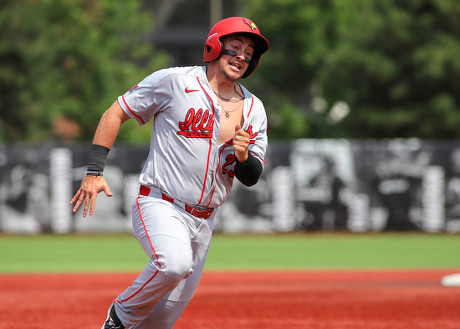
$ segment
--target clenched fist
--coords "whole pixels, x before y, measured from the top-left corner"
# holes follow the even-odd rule
[[[240,163],[246,162],[248,158],[248,148],[250,140],[249,134],[243,130],[242,130],[240,125],[239,124],[235,126],[235,134],[233,138],[233,147],[235,154],[236,157]]]

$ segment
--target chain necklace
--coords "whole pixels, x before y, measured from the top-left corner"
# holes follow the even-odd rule
[[[217,93],[215,90],[213,90],[216,95],[221,99],[227,102],[237,103],[238,102],[244,99],[244,96],[239,93],[236,88],[236,83],[234,86],[234,90],[239,97],[240,99],[235,100],[231,100],[234,98],[226,98]]]
[[[223,109],[225,113],[225,117],[228,118],[230,117],[230,113],[236,111],[240,109],[243,103],[242,101],[241,104],[236,107],[235,109],[231,110],[226,110],[224,106],[223,105],[222,103],[222,109]]]
[[[243,100],[244,100],[244,96],[239,93],[236,88],[236,83],[234,86],[234,90],[236,93],[240,98],[241,99],[233,100],[231,99],[234,97],[230,98],[226,98],[222,96],[215,91],[213,90],[214,92],[218,97],[224,101],[233,103],[237,103]],[[226,110],[222,103],[221,105],[225,113],[225,117],[228,118],[229,118],[231,112],[233,112],[240,109],[241,107],[241,103],[239,106],[232,110]]]

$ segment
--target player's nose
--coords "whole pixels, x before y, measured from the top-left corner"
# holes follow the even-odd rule
[[[246,56],[245,55],[244,51],[239,51],[235,56],[238,60],[243,61],[247,63],[250,63],[251,59],[250,57]]]

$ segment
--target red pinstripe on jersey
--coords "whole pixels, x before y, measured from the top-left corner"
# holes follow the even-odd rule
[[[248,113],[247,118],[249,118],[251,112],[253,107],[254,101],[254,97],[251,98],[251,103],[249,112]]]
[[[249,118],[251,112],[253,107],[254,101],[254,97],[252,97],[251,102],[251,104],[250,109],[248,113],[247,118]],[[258,156],[254,154],[251,155],[255,157],[256,157],[265,164],[265,163],[264,159],[263,159]],[[256,141],[253,141],[249,142],[253,144]]]
[[[220,161],[222,152],[224,151],[226,147],[230,145],[231,144],[227,144],[225,145],[224,145],[219,153],[219,159],[217,168],[215,172],[215,176],[214,183],[215,181],[214,187],[212,191],[210,199],[206,207],[210,207],[209,206],[211,202],[216,188],[217,180],[217,174],[219,170],[220,166]]]
[[[131,113],[143,123],[141,124],[145,124],[145,122],[142,117],[141,117],[134,112],[130,107],[126,101],[124,95],[122,95],[122,98],[124,103]]]
[[[202,191],[199,202],[198,201],[197,205],[200,205],[203,199],[204,194],[208,175],[209,169],[210,156],[212,147],[212,135],[209,139],[209,146],[207,158],[207,163],[204,181],[203,184]],[[215,109],[213,101],[202,85],[199,79],[199,77],[196,78],[201,88],[205,93],[210,100],[211,101],[213,117],[215,118]]]

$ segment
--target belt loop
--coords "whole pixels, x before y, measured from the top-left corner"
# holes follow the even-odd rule
[[[145,186],[141,185],[140,191],[140,195],[147,196],[149,196],[150,192],[150,188],[149,188]]]

